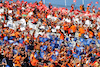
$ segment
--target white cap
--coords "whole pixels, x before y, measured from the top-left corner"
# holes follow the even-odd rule
[[[43,26],[38,27],[41,29],[45,29],[45,27]]]

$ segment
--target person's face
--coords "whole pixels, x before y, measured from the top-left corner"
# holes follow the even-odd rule
[[[9,57],[9,54],[6,54],[6,57]]]
[[[31,53],[34,54],[34,52]]]
[[[13,54],[11,52],[9,55],[9,58],[13,57]]]

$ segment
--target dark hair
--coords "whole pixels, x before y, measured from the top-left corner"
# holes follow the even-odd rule
[[[21,51],[24,51],[24,48],[21,48]]]

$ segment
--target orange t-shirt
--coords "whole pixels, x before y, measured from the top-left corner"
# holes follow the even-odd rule
[[[67,64],[69,65],[67,66],[72,67],[70,63]]]
[[[89,33],[89,37],[93,37],[93,32],[91,31],[89,31],[90,35]]]
[[[20,11],[18,9],[17,12],[18,16],[20,13]]]
[[[51,63],[50,67],[54,67],[53,63],[52,65]]]
[[[54,14],[55,17],[57,17],[57,14]]]
[[[47,25],[46,22],[43,22],[43,25]]]
[[[87,11],[89,11],[89,9],[91,8],[87,7]]]
[[[41,1],[39,3],[41,6],[43,2]]]
[[[63,40],[64,40],[64,34],[60,32],[61,36],[60,34],[60,39]]]
[[[72,25],[71,28],[71,29],[74,33],[76,30],[76,26]]]
[[[80,10],[82,10],[82,5],[80,5]]]
[[[18,37],[20,33],[19,32],[15,32],[16,39]]]
[[[69,27],[68,27],[66,23],[64,23],[63,26],[65,28],[62,28],[66,31],[67,31]]]
[[[20,59],[21,61],[21,56],[17,56],[15,59],[15,66],[21,66]]]
[[[97,53],[97,56],[100,56],[100,53]]]
[[[33,65],[31,66],[36,66],[38,61],[39,60],[33,59],[31,63]]]
[[[79,32],[82,34],[86,33],[84,32],[86,31],[82,28],[79,28]]]
[[[100,32],[98,32],[98,35],[100,39]]]
[[[66,67],[63,65],[61,65],[61,67]]]

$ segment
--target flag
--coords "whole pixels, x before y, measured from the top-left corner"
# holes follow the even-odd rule
[[[73,0],[73,2],[76,2],[76,0]]]
[[[12,1],[14,0],[9,0]]]
[[[24,0],[22,0],[21,3],[24,3]]]
[[[92,1],[91,4],[93,3]]]
[[[97,9],[100,10],[100,7]]]
[[[98,1],[94,3],[96,4],[100,3],[98,2]]]
[[[4,6],[2,5],[4,4],[0,3],[0,7]]]
[[[91,3],[90,3],[88,4],[87,5],[87,6],[91,6]]]

